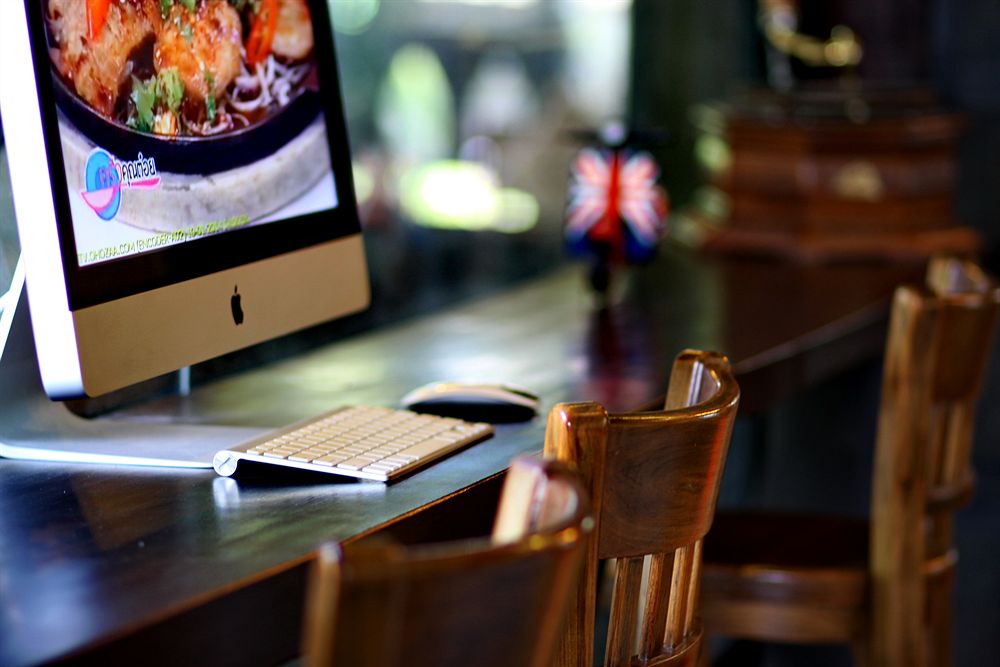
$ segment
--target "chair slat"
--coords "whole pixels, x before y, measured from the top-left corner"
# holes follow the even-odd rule
[[[615,579],[610,610],[605,665],[623,664],[631,656],[635,642],[643,564],[643,558],[620,558],[615,563]]]
[[[654,554],[649,557],[650,568],[644,610],[642,633],[642,642],[639,652],[640,659],[650,659],[662,651],[669,610],[669,602],[673,583],[674,553],[667,554]]]
[[[694,545],[693,550],[690,583],[688,589],[688,601],[684,625],[685,634],[697,631],[695,613],[700,594],[700,589],[702,558],[703,540],[698,540]]]
[[[665,647],[670,650],[678,648],[682,643],[687,631],[688,605],[690,601],[690,589],[692,582],[694,545],[690,547],[682,547],[675,552],[669,601],[667,621],[663,641]]]
[[[949,407],[948,412],[948,427],[945,435],[944,460],[941,469],[940,484],[953,484],[959,482],[967,475],[970,468],[975,406],[969,401],[964,401]]]

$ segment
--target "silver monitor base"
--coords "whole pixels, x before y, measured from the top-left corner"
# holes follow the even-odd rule
[[[262,429],[173,423],[142,423],[105,419],[84,419],[72,413],[63,405],[49,400],[41,384],[28,312],[22,260],[18,265],[6,306],[0,312],[0,457],[32,460],[191,468],[212,468],[213,455],[218,451],[260,435]]]

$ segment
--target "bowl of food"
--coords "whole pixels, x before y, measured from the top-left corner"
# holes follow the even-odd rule
[[[94,144],[116,154],[154,156],[159,170],[179,174],[212,174],[251,164],[279,151],[317,119],[321,111],[313,49],[312,23],[306,0],[43,0],[58,108],[80,134]]]

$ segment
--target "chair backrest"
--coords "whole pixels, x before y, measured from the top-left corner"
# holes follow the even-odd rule
[[[521,665],[539,667],[549,664],[592,522],[585,494],[575,472],[557,462],[520,457],[511,463],[498,509],[497,538],[407,548],[384,540],[364,540],[342,548],[335,544],[323,546],[311,574],[307,602],[303,649],[307,664],[358,667],[437,667]]]
[[[573,463],[578,468],[592,503],[596,526],[589,540],[585,563],[557,654],[557,665],[575,667],[592,664],[599,560],[616,558],[615,579],[605,661],[605,665],[646,664],[696,664],[702,630],[696,613],[702,537],[709,531],[740,393],[726,358],[720,354],[687,350],[680,354],[673,365],[664,412],[609,414],[597,403],[560,404],[550,412],[544,455]],[[651,556],[645,599],[641,600],[643,560]]]
[[[949,575],[956,559],[952,536],[953,511],[969,500],[972,491],[971,448],[974,414],[988,360],[1000,301],[998,286],[971,262],[938,257],[930,262],[926,287],[899,287],[894,296],[886,353],[873,478],[871,545],[873,652],[885,664],[926,664],[925,601],[927,580]]]

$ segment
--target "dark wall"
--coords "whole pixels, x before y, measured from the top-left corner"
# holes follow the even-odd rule
[[[755,4],[749,0],[634,0],[633,19],[633,58],[631,76],[631,122],[638,127],[664,128],[668,133],[667,145],[659,149],[665,182],[675,206],[685,203],[701,179],[693,159],[695,132],[691,120],[692,106],[698,103],[723,98],[739,83],[763,79],[759,60],[760,38],[755,28]]]
[[[960,221],[981,230],[991,251],[1000,250],[1000,46],[1000,2],[993,0],[842,0],[820,3],[804,2],[803,29],[825,37],[831,26],[825,23],[842,21],[856,29],[868,54],[860,73],[870,81],[896,81],[912,79],[932,85],[947,106],[967,113],[971,124],[959,148],[960,176],[955,208]],[[634,39],[631,119],[635,125],[665,127],[673,138],[662,151],[665,177],[676,205],[686,203],[700,180],[693,157],[695,131],[690,121],[692,105],[724,98],[740,86],[764,83],[764,45],[756,25],[757,0],[634,0]]]
[[[990,242],[992,255],[1000,253],[1000,42],[1000,3],[995,0],[938,0],[934,4],[933,30],[928,39],[933,57],[931,68],[933,82],[945,101],[969,115],[970,127],[960,147],[961,176],[957,201],[958,217],[984,232]]]

